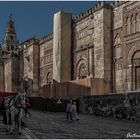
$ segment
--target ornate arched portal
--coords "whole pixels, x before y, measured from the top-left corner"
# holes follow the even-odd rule
[[[80,59],[77,64],[77,68],[76,72],[77,70],[77,75],[78,79],[82,79],[87,77],[88,75],[88,67],[86,62],[85,59]]]
[[[51,73],[52,72],[48,72],[46,78],[46,80],[47,84],[51,84],[52,80],[51,76],[52,78]]]
[[[133,56],[132,59],[132,70],[133,68],[132,75],[132,85],[134,90],[140,90],[140,51],[136,51]]]
[[[140,80],[140,49],[139,45],[138,45],[131,47],[131,48],[128,54],[127,65],[128,65],[127,74],[127,83],[129,88],[127,89],[130,90],[134,91],[136,90],[140,90],[140,84],[139,86],[140,82],[139,84]]]

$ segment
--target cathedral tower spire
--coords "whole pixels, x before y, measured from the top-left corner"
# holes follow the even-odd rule
[[[14,26],[14,22],[12,18],[12,14],[10,14],[9,21],[8,21],[6,30],[3,44],[3,48],[5,51],[12,52],[16,52],[17,50],[18,42],[16,36],[15,27]]]

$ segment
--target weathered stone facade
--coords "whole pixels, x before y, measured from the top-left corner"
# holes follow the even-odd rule
[[[20,68],[20,77],[21,75],[20,79],[20,83],[23,83],[22,87],[28,88],[28,94],[33,96],[37,96],[39,89],[39,55],[40,57],[39,52],[39,40],[35,39],[36,38],[32,38],[28,40],[22,43],[21,43],[19,47],[20,47],[19,54],[20,52],[20,64],[22,64],[22,66]]]
[[[82,95],[93,95],[100,94],[106,94],[131,91],[140,91],[140,16],[140,2],[124,1],[126,2],[115,2],[113,5],[105,2],[100,2],[90,9],[74,18],[68,13],[60,11],[54,15],[54,24],[53,33],[38,40],[39,39],[32,38],[24,42],[17,46],[17,41],[15,41],[14,48],[10,53],[14,51],[13,60],[16,58],[16,54],[18,51],[19,62],[17,61],[19,67],[14,67],[10,57],[3,61],[0,65],[0,76],[4,72],[4,76],[0,77],[0,81],[5,81],[5,84],[0,86],[1,90],[6,89],[13,92],[14,86],[10,83],[13,76],[12,70],[19,68],[19,72],[16,77],[18,85],[20,85],[28,88],[30,95],[35,96],[41,96],[46,93],[45,97],[51,97],[54,92],[57,97],[57,90],[59,90],[59,96],[67,96],[67,89],[73,91],[73,93],[69,92],[68,96],[74,95],[74,91],[79,88],[88,86],[88,93],[79,93],[74,96]],[[5,45],[5,42],[3,48],[7,48],[9,44]],[[8,32],[10,37],[12,32]],[[6,56],[10,54],[5,54],[2,56]],[[102,85],[98,85],[98,83],[102,83]],[[15,34],[14,29],[12,34]],[[83,79],[88,79],[86,80],[80,81]],[[102,87],[102,90],[98,89]],[[87,83],[83,82],[87,81]]]
[[[51,34],[41,39],[39,43],[40,47],[40,81],[39,79],[40,83],[40,87],[42,87],[47,84],[51,84],[53,81],[52,82],[53,70],[53,35]]]

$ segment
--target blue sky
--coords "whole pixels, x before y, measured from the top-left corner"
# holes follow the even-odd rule
[[[77,15],[91,8],[96,2],[94,1],[76,1],[78,2],[74,1],[41,1],[43,2],[37,1],[26,1],[22,2],[18,1],[12,2],[5,1],[5,2],[0,1],[0,41],[4,38],[4,34],[6,29],[7,22],[9,18],[10,13],[12,13],[14,22],[15,22],[15,28],[17,33],[17,37],[20,42],[24,41],[29,38],[33,36],[40,38],[52,32],[53,32],[53,14],[58,11],[60,10],[64,10],[65,11],[70,12],[74,15]]]

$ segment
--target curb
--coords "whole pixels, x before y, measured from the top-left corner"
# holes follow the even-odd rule
[[[30,129],[26,128],[22,128],[24,129],[22,130],[24,134],[25,134],[28,139],[35,139],[39,140],[36,135],[33,134]]]

